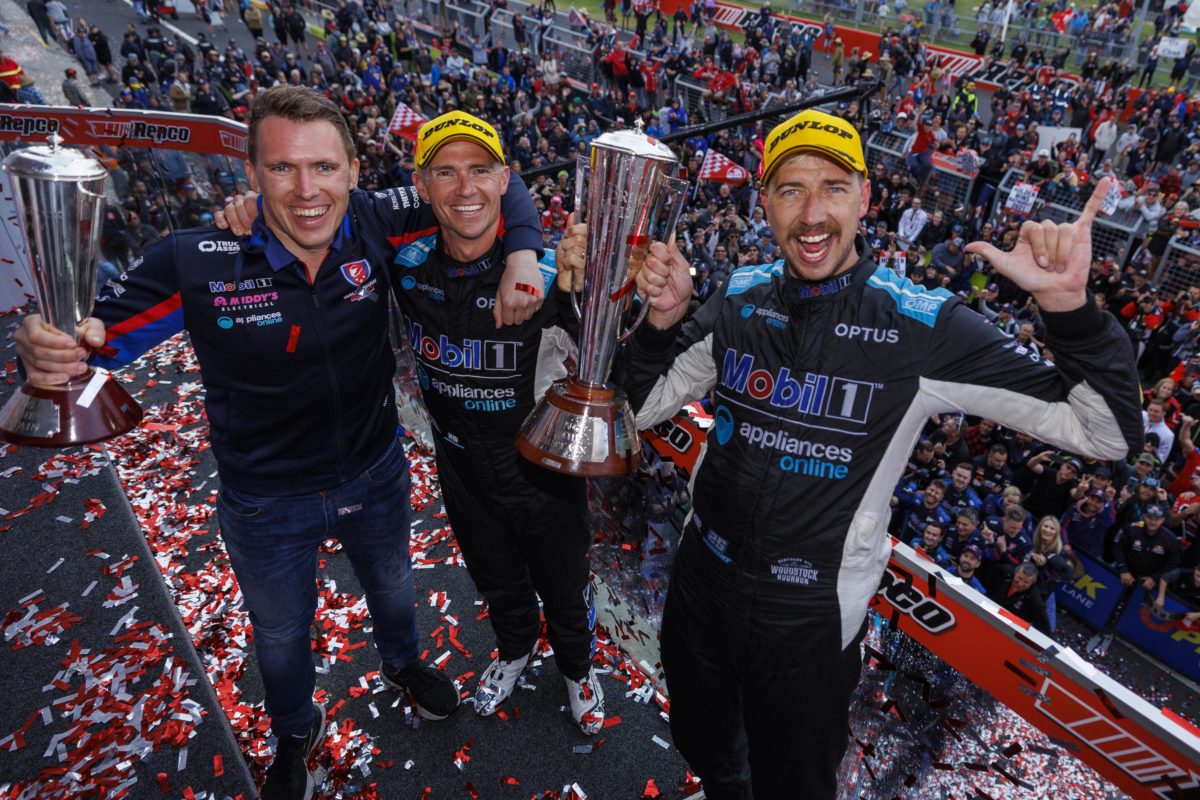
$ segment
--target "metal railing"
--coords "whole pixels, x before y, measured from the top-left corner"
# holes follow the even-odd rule
[[[927,43],[970,51],[970,43],[981,24],[986,24],[995,41],[1000,35],[1003,25],[1002,15],[966,16],[954,14],[950,5],[944,1],[931,14],[919,0],[909,3],[872,0],[790,0],[786,8],[790,13],[821,21],[827,13],[835,23],[871,30],[883,30],[890,27],[897,32],[919,32],[921,40]],[[1042,47],[1049,58],[1059,46],[1070,50],[1070,63],[1081,66],[1088,50],[1097,50],[1102,59],[1129,57],[1133,61],[1137,55],[1140,26],[1134,25],[1131,33],[1119,34],[1084,29],[1080,34],[1058,32],[1045,14],[1035,18],[1024,17],[1017,7],[1009,19],[1005,40],[1005,56],[1018,39],[1023,39],[1029,48]]]
[[[1200,285],[1200,243],[1192,243],[1191,232],[1181,232],[1172,237],[1160,261],[1153,277],[1153,283],[1173,294]]]
[[[1097,216],[1093,223],[1092,234],[1093,258],[1112,257],[1121,265],[1134,246],[1143,239],[1146,225],[1140,214],[1119,210],[1111,215]],[[1025,217],[1035,220],[1049,219],[1055,222],[1075,222],[1091,194],[1045,185],[1041,189],[1031,212]],[[998,227],[1010,220],[1011,216],[1005,205],[1016,184],[1024,179],[1023,170],[1010,169],[1003,178],[997,191],[993,217]]]

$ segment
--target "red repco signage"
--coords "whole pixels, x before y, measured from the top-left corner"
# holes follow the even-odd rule
[[[139,148],[171,149],[228,156],[237,159],[245,159],[247,151],[247,130],[244,124],[222,118],[199,115],[112,109],[88,109],[0,104],[0,140],[23,140],[37,144],[52,132],[60,135],[67,146],[121,146]]]

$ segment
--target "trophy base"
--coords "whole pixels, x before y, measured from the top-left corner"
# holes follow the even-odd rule
[[[107,374],[91,370],[86,374],[69,380],[66,384],[50,387],[24,383],[10,398],[0,413],[0,439],[15,445],[56,448],[92,443],[126,433],[142,420],[142,410],[123,387]]]
[[[633,415],[623,391],[612,387],[590,387],[570,377],[555,382],[523,423],[515,443],[521,455],[538,465],[557,472],[584,477],[608,477],[624,475],[632,471],[640,461],[640,448]]]

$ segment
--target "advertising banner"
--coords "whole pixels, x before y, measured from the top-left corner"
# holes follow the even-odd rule
[[[1134,799],[1184,796],[1200,784],[1200,731],[1169,710],[1157,708],[1093,667],[1071,650],[1062,647],[959,580],[916,556],[912,549],[894,540],[891,559],[872,607],[898,624],[900,629],[1048,735],[1068,743],[1078,757]]]
[[[247,128],[244,124],[218,117],[122,109],[57,107],[0,104],[0,140],[43,144],[52,133],[59,135],[67,146],[104,146],[177,150],[220,155],[243,160],[247,154]]]
[[[1124,590],[1118,575],[1099,560],[1076,548],[1073,553],[1083,566],[1083,573],[1072,581],[1061,581],[1054,587],[1058,606],[1069,611],[1095,629],[1103,629],[1108,622]]]
[[[1115,628],[1116,634],[1194,681],[1200,681],[1200,621],[1189,624],[1183,618],[1184,613],[1190,610],[1181,602],[1170,596],[1166,596],[1162,612],[1156,614],[1151,606],[1149,593],[1138,588],[1119,618]]]

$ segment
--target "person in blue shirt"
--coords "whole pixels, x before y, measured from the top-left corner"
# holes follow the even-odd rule
[[[943,505],[951,514],[961,508],[968,507],[978,509],[982,506],[982,502],[971,485],[974,474],[974,466],[968,462],[962,462],[955,465],[951,472],[951,480],[950,485],[946,487]]]
[[[961,579],[969,586],[982,594],[987,595],[986,588],[979,578],[977,573],[982,564],[982,554],[980,548],[976,545],[972,544],[965,547],[960,557],[957,565],[951,568],[950,572]]]
[[[921,536],[912,538],[909,542],[910,546],[919,553],[926,555],[940,567],[949,567],[952,562],[950,555],[942,546],[946,531],[946,527],[938,521],[931,521],[927,522]]]
[[[259,218],[247,239],[207,227],[177,231],[150,248],[120,276],[106,284],[93,313],[77,330],[93,365],[117,369],[187,326],[200,367],[210,438],[221,482],[216,511],[220,532],[253,626],[255,651],[278,749],[261,791],[264,800],[312,797],[315,781],[306,764],[325,733],[325,709],[312,699],[316,680],[309,632],[317,605],[316,578],[318,547],[329,538],[338,538],[363,587],[385,679],[410,695],[422,717],[442,719],[459,707],[459,692],[448,675],[420,661],[409,550],[409,473],[394,400],[395,361],[388,338],[389,238],[436,234],[437,219],[412,189],[369,193],[353,190],[359,173],[353,138],[341,112],[330,100],[303,87],[277,87],[258,94],[250,114],[246,170],[259,203]],[[16,333],[17,351],[30,381],[55,386],[87,371],[75,340],[29,315]],[[540,225],[526,188],[515,181],[506,201],[506,252],[527,251],[533,281],[539,281]],[[531,279],[511,262],[505,277],[515,283]],[[499,317],[514,321],[512,305],[498,299]]]
[[[900,538],[905,541],[922,535],[927,524],[934,521],[946,529],[950,525],[951,515],[942,502],[947,485],[941,479],[935,479],[922,491],[917,491],[911,486],[898,489],[896,498],[902,510]]]

